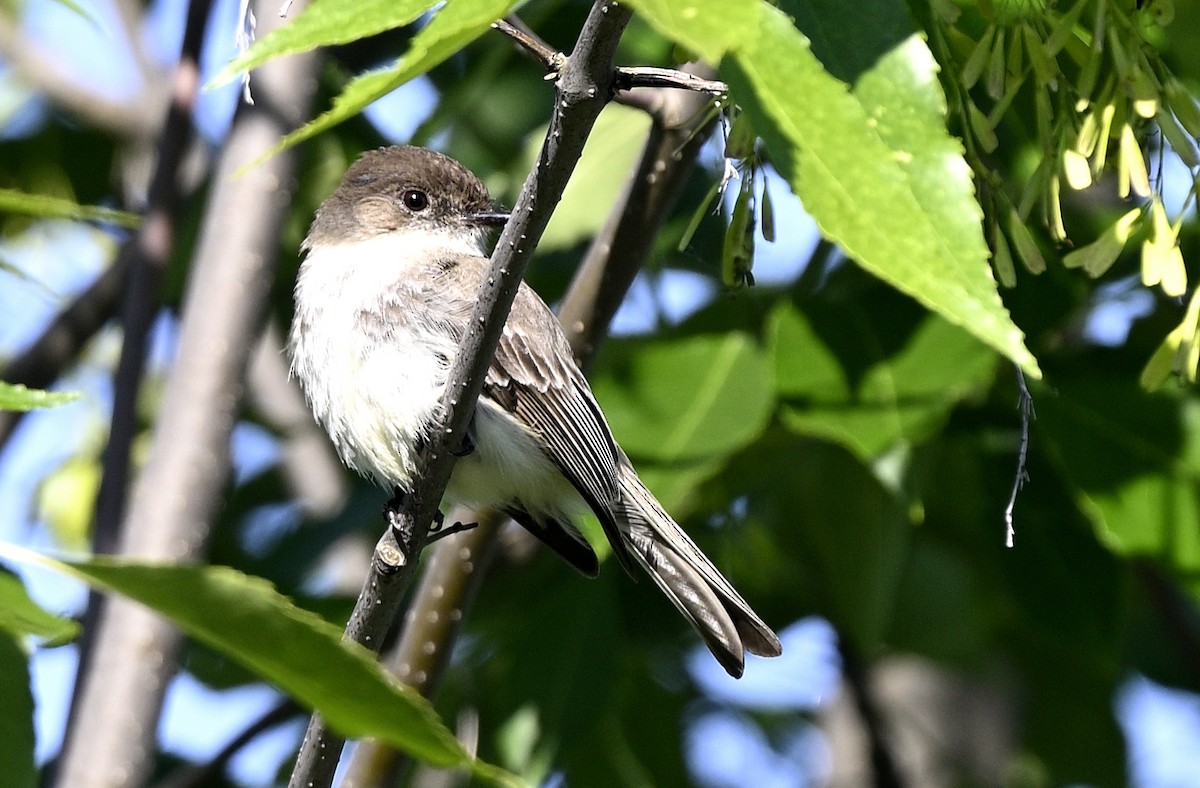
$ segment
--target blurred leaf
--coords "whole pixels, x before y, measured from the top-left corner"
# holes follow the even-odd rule
[[[726,471],[707,485],[710,495],[721,494],[745,507],[745,522],[737,527],[748,532],[759,522],[775,535],[779,563],[772,587],[783,590],[791,598],[787,608],[794,615],[811,610],[825,616],[869,658],[878,653],[890,623],[908,553],[909,521],[899,501],[883,487],[874,474],[848,451],[836,445],[773,431],[734,457]]]
[[[74,638],[80,629],[76,623],[45,610],[28,596],[20,577],[0,567],[0,631],[15,636],[33,635],[46,640],[53,644],[64,643]]]
[[[786,400],[782,406],[782,421],[793,431],[838,441],[867,461],[899,442],[914,444],[931,435],[958,402],[971,395],[985,391],[994,374],[997,357],[968,334],[933,314],[927,317],[898,352],[889,356],[864,359],[869,366],[855,382],[837,355],[814,330],[805,315],[789,304],[782,304],[773,316],[769,343],[774,362],[777,391]],[[861,356],[862,350],[854,347],[851,351]]]
[[[207,90],[231,82],[240,73],[251,70],[281,55],[304,52],[323,46],[343,44],[367,37],[412,23],[428,10],[437,4],[434,0],[362,0],[349,4],[342,0],[315,0],[288,23],[270,32],[232,60],[206,85]]]
[[[27,656],[18,639],[0,632],[0,676],[4,677],[0,684],[0,760],[4,770],[3,784],[12,788],[33,788],[38,784],[35,763],[35,741],[33,715],[34,710]]]
[[[1038,397],[1039,429],[1052,444],[1062,464],[1062,473],[1075,487],[1082,508],[1092,518],[1098,538],[1117,555],[1152,557],[1166,565],[1196,600],[1200,600],[1200,403],[1189,397],[1144,393],[1135,382],[1122,377],[1093,375],[1081,378],[1063,378],[1056,382],[1057,396]]]
[[[43,478],[37,489],[36,497],[38,516],[46,524],[58,545],[69,550],[86,550],[95,504],[101,481],[102,467],[98,457],[81,454],[69,458]]]
[[[766,426],[774,401],[767,355],[742,333],[698,336],[668,341],[635,342],[609,346],[602,355],[592,385],[621,446],[632,456],[660,462],[692,461],[737,450],[755,439]]]
[[[54,407],[72,402],[80,398],[81,394],[77,392],[52,392],[28,388],[20,384],[12,384],[0,381],[0,410],[19,411],[26,411],[41,408]]]
[[[918,531],[896,590],[896,603],[886,636],[889,648],[919,654],[944,663],[970,667],[986,655],[995,622],[979,587],[981,581],[973,567],[959,555]]]
[[[97,206],[81,205],[69,199],[40,194],[34,194],[8,189],[0,188],[0,213],[11,213],[51,218],[61,218],[108,223],[130,228],[137,227],[141,220],[139,214]]]
[[[749,42],[755,34],[761,10],[765,5],[757,0],[687,0],[683,3],[676,0],[631,0],[630,5],[662,35],[692,50],[712,64],[717,64],[725,53]]]
[[[945,103],[936,78],[936,65],[923,41],[913,36],[862,76],[854,95],[825,71],[809,50],[808,41],[779,12],[765,8],[756,40],[726,60],[723,68],[740,103],[751,114],[778,166],[825,234],[868,270],[999,350],[1037,378],[1038,366],[1000,300],[980,227],[981,211],[974,196],[970,169],[961,156],[961,144],[949,135],[944,125]]]
[[[0,543],[0,555],[49,567],[80,579],[99,589],[127,596],[163,614],[190,635],[231,656],[306,705],[321,712],[332,727],[348,737],[370,736],[384,740],[433,765],[469,765],[477,774],[504,783],[507,777],[496,768],[470,758],[424,699],[384,671],[363,647],[342,641],[340,629],[297,607],[265,581],[222,567],[172,566],[106,559],[60,562]]]
[[[611,208],[616,203],[640,158],[643,145],[652,121],[646,113],[611,103],[600,115],[586,144],[582,155],[572,174],[561,200],[554,212],[538,246],[539,253],[570,248],[595,235],[607,219]],[[530,133],[526,154],[526,172],[534,166],[545,136],[545,127]]]
[[[286,149],[340,123],[363,110],[374,101],[445,60],[489,29],[492,22],[504,16],[516,4],[516,0],[456,0],[442,6],[441,10],[411,40],[408,51],[391,66],[361,75],[352,80],[335,100],[333,107],[299,129],[289,134],[247,167],[252,167]]]

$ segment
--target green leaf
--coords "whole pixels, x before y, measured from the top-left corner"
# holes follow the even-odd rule
[[[26,411],[38,408],[56,407],[79,399],[82,395],[77,392],[52,392],[28,388],[20,384],[12,384],[0,381],[0,410],[19,411]]]
[[[1168,566],[1195,600],[1200,601],[1200,449],[1200,401],[1166,392],[1151,394],[1142,391],[1136,381],[1110,376],[1091,375],[1085,378],[1056,380],[1054,396],[1037,396],[1038,430],[1051,445],[1061,462],[1063,473],[1074,484],[1076,497],[1092,521],[1099,539],[1117,555],[1154,558]]]
[[[854,94],[826,72],[810,51],[807,41],[780,12],[764,7],[759,33],[752,44],[734,52],[722,67],[736,98],[752,116],[775,161],[826,237],[836,242],[864,268],[970,332],[1017,363],[1032,376],[1041,377],[1038,367],[998,295],[980,225],[982,213],[974,196],[970,170],[962,156],[960,143],[944,129],[945,102],[936,78],[936,64],[922,40],[912,36],[863,75]]]
[[[734,333],[610,346],[602,356],[593,387],[620,444],[630,455],[660,462],[687,462],[734,451],[756,439],[766,426],[774,401],[768,361],[765,354],[744,334]]]
[[[508,778],[496,768],[473,759],[465,752],[425,699],[384,671],[367,650],[356,644],[341,641],[341,630],[312,613],[299,608],[265,581],[226,567],[178,566],[107,559],[61,562],[0,543],[0,555],[45,566],[76,577],[97,588],[126,596],[164,614],[189,635],[234,659],[306,705],[318,710],[332,727],[348,737],[374,737],[387,742],[428,763],[441,766],[469,765],[477,773],[502,782]]]
[[[818,436],[838,442],[867,462],[900,442],[913,445],[932,435],[947,417],[952,407],[968,395],[985,391],[994,374],[997,357],[970,335],[936,316],[926,317],[898,353],[872,361],[864,372],[853,375],[836,351],[853,354],[858,365],[866,351],[859,343],[847,348],[830,349],[800,311],[786,303],[772,315],[768,342],[774,360],[777,391],[786,400],[780,412],[785,425],[797,433]],[[878,343],[868,335],[860,344],[869,347]]]
[[[538,245],[540,252],[568,249],[594,236],[607,219],[610,208],[621,195],[639,158],[651,121],[647,113],[611,103],[600,115],[586,144],[582,155]],[[529,144],[526,150],[527,171],[534,167],[545,136],[545,126],[529,135]]]
[[[890,623],[907,560],[910,527],[904,509],[869,468],[842,447],[773,430],[731,460],[728,469],[710,483],[709,490],[744,502],[747,521],[738,524],[739,534],[752,535],[758,525],[775,536],[769,559],[759,565],[759,572],[772,571],[776,576],[763,581],[770,588],[787,591],[787,610],[814,610],[830,619],[839,632],[870,658],[877,653]]]
[[[437,3],[430,0],[363,0],[351,3],[344,0],[315,0],[288,23],[272,31],[226,65],[207,87],[212,88],[228,83],[239,74],[253,69],[272,59],[283,55],[309,51],[318,47],[343,44],[410,24]]]
[[[692,50],[711,63],[717,64],[725,53],[748,43],[756,33],[762,4],[753,0],[631,0],[629,5],[663,36]]]
[[[78,625],[74,622],[56,615],[44,609],[30,598],[20,578],[8,571],[0,567],[0,631],[15,636],[33,635],[55,644],[66,642],[74,638],[78,631]]]
[[[361,75],[351,81],[335,100],[332,108],[287,136],[247,167],[252,167],[264,160],[342,122],[361,111],[377,99],[436,66],[488,30],[492,22],[502,17],[516,4],[516,0],[456,0],[445,5],[413,38],[408,51],[391,66]]]
[[[12,788],[33,788],[37,785],[35,761],[35,741],[33,717],[33,702],[27,656],[18,639],[4,634],[0,634],[0,688],[0,760],[4,770],[3,784]]]
[[[97,206],[81,205],[69,199],[40,194],[33,194],[10,189],[0,188],[0,212],[28,215],[50,218],[64,218],[82,221],[92,221],[103,222],[131,228],[137,227],[141,220],[139,214]]]

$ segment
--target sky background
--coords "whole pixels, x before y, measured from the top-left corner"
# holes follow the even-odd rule
[[[819,781],[829,770],[829,751],[815,726],[801,725],[774,748],[742,713],[744,709],[797,708],[816,713],[836,696],[840,675],[833,630],[826,622],[810,617],[783,628],[784,657],[774,661],[751,657],[742,681],[731,680],[699,645],[688,665],[697,681],[721,706],[696,718],[687,732],[688,764],[709,785],[801,786]],[[0,539],[47,551],[61,550],[38,518],[38,482],[79,452],[96,452],[103,442],[112,397],[109,373],[119,349],[119,335],[110,328],[59,386],[84,392],[81,401],[50,411],[30,414],[0,457]],[[91,226],[62,221],[37,222],[21,236],[0,240],[0,258],[28,274],[28,280],[0,272],[0,357],[12,356],[38,335],[49,319],[108,264],[119,240]],[[1141,786],[1200,786],[1200,698],[1131,675],[1113,702],[1128,739],[1132,782]],[[80,0],[92,19],[88,21],[55,0],[29,0],[23,26],[28,36],[82,84],[114,99],[137,95],[137,73],[110,4],[101,0]],[[279,700],[276,691],[260,686],[216,692],[182,673],[168,691],[160,732],[166,748],[191,759],[207,758]],[[662,319],[677,322],[708,302],[718,291],[711,279],[692,272],[668,271],[654,278],[640,276],[614,322],[614,333],[629,334],[652,330]],[[759,242],[754,275],[760,284],[784,284],[795,278],[817,239],[814,224],[778,177],[769,178],[780,238],[773,245]],[[75,647],[39,650],[32,658],[39,762],[53,756],[60,746],[75,668]],[[438,94],[422,77],[369,108],[368,117],[390,141],[404,142],[430,112]],[[1133,280],[1106,287],[1087,331],[1094,342],[1122,343],[1133,319],[1150,308],[1153,299]],[[231,762],[233,776],[246,784],[266,784],[298,743],[305,722],[298,721],[262,735]],[[18,84],[0,60],[0,137],[29,135],[47,120],[45,103]],[[142,35],[147,55],[165,64],[174,60],[182,35],[184,0],[154,0]],[[45,571],[16,567],[42,605],[67,615],[80,614],[87,595],[82,585]],[[236,0],[216,0],[203,61],[206,81],[233,53],[239,14]],[[218,145],[229,126],[240,88],[234,85],[200,94],[196,120],[207,141]],[[263,431],[242,426],[233,435],[237,473],[250,476],[275,460],[276,445]],[[163,317],[154,331],[151,374],[170,364],[177,330],[171,319]],[[703,158],[714,173],[720,172],[721,152],[711,145]],[[1167,193],[1168,208],[1180,199]]]

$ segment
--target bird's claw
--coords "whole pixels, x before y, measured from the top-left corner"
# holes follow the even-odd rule
[[[444,516],[439,512],[433,524],[430,528],[428,542],[431,543],[450,535],[470,530],[477,527],[479,523],[468,523],[456,522],[450,526],[446,526],[444,520]]]

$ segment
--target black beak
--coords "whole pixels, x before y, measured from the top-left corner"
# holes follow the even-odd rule
[[[502,227],[508,220],[511,214],[506,211],[486,211],[476,213],[469,215],[468,220],[473,224],[490,227]]]

